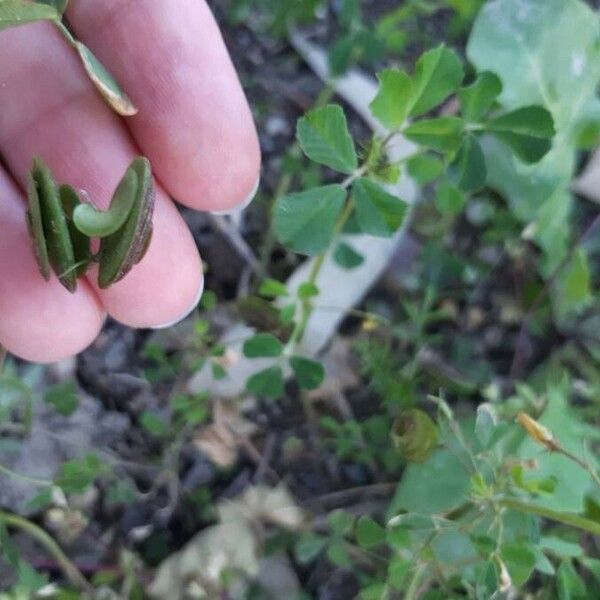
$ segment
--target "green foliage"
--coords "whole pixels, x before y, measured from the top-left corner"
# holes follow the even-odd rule
[[[71,379],[62,383],[58,384],[47,389],[44,395],[44,401],[48,404],[52,405],[60,415],[67,417],[74,413],[78,409],[79,402],[76,385]]]
[[[388,193],[376,183],[364,178],[355,180],[352,191],[352,196],[356,209],[356,216],[360,229],[365,233],[373,235],[386,237],[392,235],[401,225],[406,214],[407,206],[405,202],[397,197]]]
[[[243,349],[244,355],[248,358],[270,358],[280,356],[283,351],[283,345],[273,334],[258,334],[247,340],[244,344]]]

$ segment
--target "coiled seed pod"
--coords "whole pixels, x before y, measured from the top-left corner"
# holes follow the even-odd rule
[[[392,441],[395,447],[408,462],[423,462],[428,459],[431,454],[438,444],[438,431],[435,424],[426,412],[414,408],[403,410],[393,423],[391,435]]]

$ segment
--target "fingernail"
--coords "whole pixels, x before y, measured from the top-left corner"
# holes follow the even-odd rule
[[[217,211],[210,211],[212,215],[223,216],[235,214],[241,212],[248,207],[255,197],[259,188],[260,184],[260,176],[256,182],[250,194],[245,198],[243,202],[233,208],[225,210]]]
[[[178,318],[164,324],[154,326],[150,328],[155,330],[166,329],[175,325],[187,318],[196,308],[200,301],[202,297],[204,289],[204,276],[202,278],[199,290],[193,302],[187,310]]]

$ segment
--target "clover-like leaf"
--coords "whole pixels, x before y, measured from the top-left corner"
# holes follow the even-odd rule
[[[552,145],[552,138],[555,134],[554,123],[551,113],[541,106],[534,105],[520,108],[500,116],[485,123],[485,129],[493,133],[500,139],[512,148],[516,155],[527,163],[534,163],[539,161],[550,149]]]
[[[487,178],[487,169],[483,152],[477,138],[473,135],[469,134],[464,137],[463,143],[454,161],[450,166],[449,175],[452,182],[461,190],[465,192],[475,192],[484,186]]]
[[[461,119],[454,117],[440,117],[431,119],[415,122],[404,130],[404,135],[412,141],[442,153],[453,152],[459,148],[464,125]]]
[[[290,364],[299,385],[302,389],[309,390],[317,389],[322,383],[325,377],[325,371],[322,364],[306,358],[298,356],[294,356],[290,358]]]
[[[410,108],[410,103],[413,92],[413,84],[411,79],[405,72],[395,69],[387,69],[378,74],[379,84],[379,89],[377,95],[370,105],[371,110],[374,116],[387,128],[391,130],[399,128],[405,121]]]
[[[376,183],[364,178],[360,178],[354,183],[352,196],[356,207],[356,216],[361,230],[365,233],[378,236],[389,237],[399,228],[403,221],[407,210],[407,205],[402,199],[389,193]]]
[[[69,0],[35,0],[37,4],[44,4],[52,7],[56,10],[59,15],[63,15],[67,8]]]
[[[77,192],[70,186],[66,185],[62,185],[59,189],[59,193],[60,199],[67,223],[69,234],[73,249],[75,263],[73,266],[77,278],[84,275],[92,259],[92,254],[90,240],[88,236],[80,231],[76,226],[74,220],[74,213],[77,207],[82,204]]]
[[[463,117],[470,122],[478,122],[489,110],[502,91],[502,82],[493,72],[485,71],[478,75],[477,79],[470,85],[462,88],[458,91]]]
[[[63,208],[58,188],[49,169],[41,159],[35,158],[28,182],[28,206],[27,217],[30,233],[33,240],[36,259],[42,275],[48,281],[52,270],[56,273],[62,285],[72,293],[76,288],[75,256],[66,217]]]
[[[394,421],[391,434],[393,444],[401,453],[405,460],[412,462],[423,462],[429,458],[437,446],[439,436],[437,427],[428,414],[419,409],[412,408],[402,411]]]
[[[130,211],[122,225],[107,237],[102,238],[99,254],[99,261],[100,265],[98,277],[99,286],[103,289],[121,280],[144,256],[149,246],[152,232],[152,220],[155,196],[150,164],[147,159],[141,157],[134,160],[128,169],[116,190],[111,203],[111,211],[114,207],[115,215],[121,216],[121,210],[116,208],[122,205],[127,206],[133,198]],[[135,185],[132,185],[132,175],[135,176]]]
[[[297,130],[297,137],[303,151],[311,160],[329,167],[334,170],[348,174],[352,173],[357,167],[358,161],[353,140],[349,132],[346,118],[342,108],[337,105],[328,105],[311,111],[298,121]]]
[[[38,21],[46,20],[51,21],[58,21],[60,17],[55,7],[43,4],[34,3],[23,0],[2,0],[0,3],[0,30],[11,27],[19,26]]]

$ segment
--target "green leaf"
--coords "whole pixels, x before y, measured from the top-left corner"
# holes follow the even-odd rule
[[[585,600],[590,597],[587,592],[586,585],[573,566],[570,560],[566,559],[561,562],[558,569],[556,579],[557,591],[559,600]]]
[[[156,437],[165,437],[169,432],[169,426],[164,420],[155,414],[149,411],[144,411],[140,417],[140,423],[144,430]]]
[[[403,200],[387,192],[379,185],[365,178],[361,178],[356,180],[353,186],[352,195],[356,208],[356,217],[361,230],[365,233],[377,236],[389,237],[400,227],[406,214],[407,206]]]
[[[341,509],[335,509],[328,516],[327,521],[333,533],[337,536],[344,536],[349,534],[354,524],[354,517],[346,511]]]
[[[312,562],[324,549],[328,540],[325,536],[320,536],[312,533],[308,533],[299,537],[294,546],[294,554],[297,560],[302,564],[306,564]]]
[[[386,532],[384,528],[368,516],[363,516],[358,519],[356,526],[356,539],[359,545],[363,548],[370,548],[382,543],[386,540]]]
[[[297,294],[299,299],[305,300],[308,299],[313,298],[319,295],[320,291],[317,285],[309,281],[308,282],[304,282],[299,286]]]
[[[78,41],[74,44],[88,76],[97,89],[108,104],[116,113],[122,116],[132,116],[138,113],[137,109],[118,83],[87,46]]]
[[[569,263],[560,273],[558,279],[558,288],[559,294],[553,299],[557,307],[559,316],[562,317],[573,311],[578,311],[584,308],[589,304],[593,297],[592,290],[592,281],[588,258],[584,249],[580,248],[574,253],[573,257]]]
[[[413,85],[411,79],[405,72],[394,69],[386,69],[377,75],[379,82],[379,87],[377,95],[370,105],[371,110],[373,114],[387,129],[392,130],[400,128],[407,118],[410,107],[410,103],[413,91]]]
[[[442,46],[440,46],[424,53],[417,62],[413,82],[414,93],[412,98],[410,116],[418,116],[427,112],[441,103],[450,95],[455,92],[463,80],[464,74],[460,60],[455,52]]]
[[[64,463],[61,467],[59,473],[55,479],[55,484],[61,488],[66,493],[82,493],[89,487],[102,472],[102,465],[96,454],[89,454],[81,460],[74,460]]]
[[[343,268],[349,270],[356,268],[364,263],[364,257],[356,251],[348,244],[342,241],[336,248],[333,254],[333,257],[336,263]]]
[[[492,440],[497,427],[497,416],[493,406],[487,403],[483,403],[477,407],[477,411],[475,425],[475,435],[480,444],[483,449],[487,449],[490,442]]]
[[[554,124],[552,116],[548,110],[540,106],[526,106],[500,116],[483,124],[486,131],[494,133],[498,138],[511,147],[518,157],[526,163],[534,163],[539,161],[544,155],[548,153],[552,145],[551,140],[555,133]]]
[[[464,137],[462,145],[455,159],[449,169],[449,177],[456,187],[462,191],[467,193],[471,193],[479,190],[484,186],[487,178],[487,169],[483,152],[477,138],[473,135],[469,134]]]
[[[290,358],[290,366],[291,366],[297,381],[301,388],[307,390],[313,390],[318,388],[322,383],[325,377],[325,371],[323,365],[317,362],[301,357],[296,356]]]
[[[348,568],[353,564],[348,554],[347,548],[345,542],[341,541],[335,541],[331,543],[327,550],[327,558],[335,565],[342,568]]]
[[[273,366],[259,372],[250,377],[246,384],[247,391],[251,393],[273,399],[278,398],[283,395],[284,385],[283,373],[280,367]]]
[[[463,121],[455,117],[441,117],[427,120],[419,121],[411,125],[404,130],[404,136],[416,143],[427,147],[442,153],[452,152],[457,151],[461,143],[461,138],[463,130]]]
[[[436,205],[438,209],[443,215],[454,216],[460,213],[463,209],[467,199],[461,191],[448,182],[442,182],[439,187],[436,199]]]
[[[0,3],[0,31],[7,28],[19,26],[42,20],[59,21],[60,16],[57,12],[55,7],[42,4],[32,3],[25,0],[2,0]]]
[[[427,514],[435,514],[449,511],[463,503],[469,495],[470,485],[470,479],[469,474],[460,460],[451,451],[439,449],[435,451],[425,463],[408,465],[403,474],[387,513],[388,518],[395,516],[401,511],[406,511]]]
[[[438,178],[444,172],[444,165],[442,161],[436,157],[428,154],[420,154],[415,156],[407,161],[407,167],[409,175],[421,186],[426,184]]]
[[[268,333],[260,333],[245,341],[243,348],[243,352],[246,357],[251,359],[258,358],[270,358],[280,356],[283,352],[284,347],[280,340],[273,335]]]
[[[536,561],[536,555],[534,550],[530,544],[526,542],[512,542],[503,545],[501,549],[501,555],[506,564],[508,570],[514,584],[517,587],[525,584],[532,574]]]
[[[437,427],[427,413],[422,410],[414,408],[402,410],[394,421],[391,432],[392,443],[407,462],[422,463],[429,458],[437,446],[439,436]]]
[[[126,171],[113,196],[110,208],[125,204],[130,207],[125,220],[118,229],[103,238],[100,245],[98,283],[100,288],[104,289],[121,280],[138,263],[142,260],[150,244],[153,229],[152,222],[155,198],[155,193],[150,164],[148,159],[141,157],[135,159]],[[75,212],[75,220],[79,211],[86,207],[80,206]]]
[[[271,298],[286,296],[290,293],[285,285],[285,284],[273,279],[267,278],[261,284],[259,290],[259,294],[266,297],[273,297]]]
[[[337,220],[343,206],[347,191],[340,185],[333,184],[288,195],[280,200],[275,207],[274,226],[276,234],[281,242],[296,252],[309,255],[317,254],[327,249],[334,235]]]
[[[46,390],[44,397],[45,403],[52,405],[60,415],[67,417],[74,413],[78,407],[79,403],[77,392],[77,387],[73,381],[69,380],[53,386]]]
[[[479,122],[486,114],[492,106],[502,91],[502,82],[495,74],[489,71],[484,71],[478,75],[476,80],[470,85],[462,88],[458,91],[458,95],[461,105],[462,116],[468,122]]]
[[[341,107],[337,105],[328,105],[311,111],[298,121],[297,130],[297,136],[301,147],[308,158],[320,164],[326,165],[332,169],[343,173],[350,174],[357,168],[358,164],[355,146],[349,131],[345,115]]]

